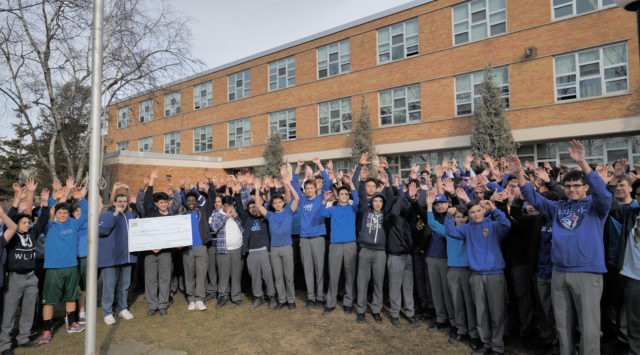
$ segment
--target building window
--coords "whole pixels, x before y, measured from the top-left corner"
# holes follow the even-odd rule
[[[117,127],[120,128],[124,128],[129,126],[129,107],[127,106],[125,107],[119,108],[117,111],[118,115],[117,120]]]
[[[269,131],[270,135],[276,133],[280,134],[281,140],[291,140],[296,138],[296,111],[297,110],[293,109],[286,110],[270,113],[269,118]]]
[[[153,99],[149,99],[149,100],[142,101],[140,104],[139,119],[141,123],[146,122],[152,121],[153,119]]]
[[[506,13],[506,0],[475,0],[453,7],[453,22],[454,44],[456,45],[479,40],[507,32]]]
[[[207,125],[209,126],[205,126],[194,128],[194,152],[206,152],[212,150],[212,125]]]
[[[123,142],[118,142],[117,145],[117,151],[127,151],[129,150],[128,145],[129,142],[127,141]]]
[[[209,81],[204,83],[199,84],[194,87],[194,109],[198,109],[208,107],[212,105],[212,83],[213,82]]]
[[[177,91],[165,95],[165,117],[167,117],[180,113],[180,106],[181,96],[179,91]]]
[[[426,163],[430,163],[432,167],[433,167],[439,164],[445,159],[454,159],[458,162],[463,162],[466,154],[470,152],[469,148],[449,151],[420,152],[412,154],[395,155],[387,156],[389,167],[393,174],[400,176],[404,179],[408,177],[414,164],[418,164],[422,170]],[[335,162],[334,164],[334,171],[335,169]]]
[[[347,73],[350,71],[350,42],[348,38],[339,42],[332,43],[318,48],[317,50],[318,68],[318,79],[337,75]]]
[[[248,69],[243,71],[232,74],[228,76],[228,93],[229,101],[231,101],[251,96],[250,95],[250,70]]]
[[[142,152],[152,152],[153,150],[153,138],[151,137],[147,137],[139,139],[139,151]]]
[[[248,117],[243,119],[234,120],[229,122],[229,136],[228,138],[229,148],[236,148],[241,147],[250,146],[250,120]]]
[[[269,89],[270,91],[284,88],[295,85],[295,56],[289,56],[291,57],[284,58],[274,62],[269,63]]]
[[[379,92],[380,121],[380,125],[384,126],[408,123],[409,122],[419,122],[421,119],[421,111],[420,88],[419,84],[409,86],[391,89]]]
[[[593,11],[614,5],[614,0],[552,0],[553,12],[554,19],[557,19],[565,17],[578,15],[584,13]]]
[[[624,92],[628,91],[627,48],[625,42],[600,48],[595,48],[555,57],[555,74],[556,100],[558,101],[600,96],[613,93]]]
[[[480,91],[481,85],[484,80],[484,70],[461,75],[455,77],[456,107],[456,116],[472,114],[475,110],[476,103],[481,100]],[[497,86],[504,104],[505,109],[510,107],[509,94],[509,75],[507,66],[493,68],[493,81]]]
[[[416,18],[410,20],[383,28],[377,31],[378,51],[378,63],[384,63],[417,55],[418,53],[418,22]]]
[[[176,132],[166,133],[164,137],[165,142],[164,143],[164,150],[165,154],[180,154],[180,131]]]
[[[350,132],[352,129],[351,102],[351,98],[344,98],[342,99],[334,100],[327,102],[319,103],[319,134],[322,135],[340,133]]]

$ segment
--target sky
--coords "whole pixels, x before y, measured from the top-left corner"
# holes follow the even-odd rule
[[[205,65],[204,70],[219,66],[326,30],[409,2],[411,0],[174,0],[171,4],[179,11],[190,19],[189,23],[193,37],[192,46],[193,56],[203,61]],[[0,137],[12,136],[10,123],[15,116],[11,106],[4,97],[0,97]]]

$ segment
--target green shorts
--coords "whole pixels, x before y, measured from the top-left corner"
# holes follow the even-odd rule
[[[54,305],[62,302],[71,302],[77,300],[79,297],[78,286],[79,276],[77,267],[69,267],[71,268],[46,269],[45,280],[44,279],[42,305]]]
[[[77,265],[79,276],[79,283],[80,291],[84,292],[86,290],[87,262],[87,258],[85,257],[78,257],[78,267]]]

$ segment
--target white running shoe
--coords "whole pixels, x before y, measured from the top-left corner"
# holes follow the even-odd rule
[[[196,307],[199,311],[203,311],[207,309],[203,301],[196,301],[195,305]]]
[[[112,325],[116,323],[116,320],[113,315],[109,315],[105,317],[104,316],[104,320],[107,325]]]
[[[189,302],[188,309],[190,311],[194,310],[196,309],[196,305],[195,302]]]
[[[120,319],[121,318],[126,320],[130,320],[134,318],[133,314],[127,309],[123,309],[125,310],[120,311],[118,315]]]

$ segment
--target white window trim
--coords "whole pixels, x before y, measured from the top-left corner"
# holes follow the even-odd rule
[[[164,134],[164,139],[163,150],[164,154],[180,154],[180,150],[181,150],[180,146],[181,136],[180,131],[175,131],[171,132],[168,132]],[[179,144],[173,148],[177,151],[175,153],[167,152],[167,136],[169,135],[177,135],[176,143]]]
[[[153,99],[147,99],[149,100],[144,100],[139,103],[139,115],[138,120],[140,123],[144,123],[153,121]],[[149,119],[144,121],[141,120],[143,111],[142,109],[143,107],[143,103],[147,103],[145,102],[149,102],[150,104]]]
[[[630,93],[629,64],[629,60],[628,41],[623,41],[621,42],[615,42],[597,46],[584,48],[576,51],[558,54],[553,57],[553,69],[554,97],[555,103],[568,103],[601,98],[606,97],[622,95]],[[603,48],[616,45],[621,43],[625,44],[627,63],[626,61],[627,71],[626,79],[627,81],[627,90],[623,91],[618,91],[611,93],[606,93],[606,88],[604,76]],[[600,77],[602,80],[603,90],[603,94],[599,96],[579,97],[580,84],[579,79],[579,63],[577,58],[577,54],[584,51],[592,50],[597,48],[600,52],[600,58],[599,63],[602,63],[601,70],[602,74]],[[558,100],[558,91],[556,76],[556,57],[567,56],[568,55],[574,55],[576,68],[576,99]],[[620,78],[616,78],[616,80],[622,80],[621,76]]]
[[[337,76],[350,73],[351,71],[351,53],[350,38],[344,38],[346,39],[339,40],[316,48],[316,80],[321,80],[326,79]],[[319,70],[319,58],[318,54],[321,47],[327,47],[328,52],[328,47],[337,42],[339,47],[338,52],[338,63],[340,71],[337,75],[329,75],[329,56],[327,56],[327,76],[320,79]],[[349,60],[350,70],[343,72],[341,68],[343,64],[342,65],[340,61],[341,53],[340,55],[342,46],[339,44],[345,41],[349,43]],[[376,34],[377,37],[377,31]]]
[[[213,130],[212,125],[207,125],[203,126],[195,127],[193,129],[193,151],[194,153],[198,153],[209,152],[213,150]],[[211,137],[211,149],[207,148],[207,141],[209,137],[207,135],[205,138],[205,143],[204,141],[205,149],[206,150],[197,150],[196,147],[199,147],[200,144],[196,145],[196,130],[201,129],[205,129],[205,135],[209,132],[206,132],[207,128],[210,128],[211,134],[210,139]],[[198,139],[200,139],[199,136]]]
[[[164,97],[165,102],[164,107],[164,117],[169,117],[177,115],[181,113],[181,106],[182,102],[181,97],[181,92],[178,90],[170,93],[165,94]],[[167,99],[169,96],[169,103],[171,98],[170,96],[176,95],[177,93],[177,105],[174,112],[167,115]],[[169,104],[169,108],[173,107]]]
[[[473,74],[479,72],[483,72],[484,70],[475,71],[454,75],[453,79],[454,81],[454,103],[455,117],[462,117],[473,116],[475,113],[475,100],[473,80]],[[458,94],[457,90],[456,77],[462,76],[464,75],[471,75],[471,113],[467,114],[458,114],[457,94]],[[509,107],[504,107],[504,110],[507,111],[511,108],[511,90],[510,85],[511,83],[510,78],[510,74],[509,65],[501,65],[503,66],[493,67],[493,72],[497,69],[507,67],[507,76],[509,91]]]
[[[295,75],[296,70],[295,55],[284,57],[268,63],[267,68],[267,78],[268,92],[273,92],[295,86],[296,74]],[[285,86],[281,88],[277,87],[271,90],[270,71],[271,65],[276,65],[276,86],[278,85],[279,79],[278,81],[279,76],[277,72],[278,70],[277,63],[282,60],[286,61],[285,62]],[[293,67],[294,73],[293,77],[294,83],[289,86],[289,79],[288,72],[289,74],[288,62],[291,58],[294,63]]]
[[[123,141],[121,142],[117,142],[116,146],[116,150],[119,151],[129,151],[129,141]],[[120,149],[120,146],[124,144],[126,149]]]
[[[420,36],[420,29],[419,24],[418,17],[411,18],[401,21],[382,27],[376,29],[376,59],[377,65],[382,65],[395,62],[406,59],[420,56],[420,42],[419,44]],[[391,27],[399,23],[403,23],[403,37],[404,53],[405,53],[404,57],[399,59],[393,60],[392,57],[392,39],[390,33],[389,42],[389,53],[390,57],[389,61],[384,62],[380,62],[380,55],[379,48],[378,35],[379,31],[385,28],[389,28],[389,31],[391,31]],[[407,51],[406,40],[405,32],[406,34],[406,22],[410,21],[412,20],[416,20],[418,26],[418,30],[416,35],[418,38],[418,52],[410,57],[406,55]]]
[[[207,81],[194,85],[193,105],[193,109],[195,110],[199,110],[205,108],[213,106],[213,98],[212,94],[213,90],[213,84],[211,80]],[[211,97],[206,99],[206,105],[200,104],[200,107],[196,107],[197,88],[203,85],[207,85],[205,84],[210,84],[211,86],[211,91],[208,93],[212,96]],[[209,101],[211,101],[210,105]]]
[[[422,91],[421,87],[420,82],[416,83],[385,89],[378,91],[378,105],[377,109],[378,121],[378,128],[384,128],[414,124],[423,122],[422,107],[423,109],[422,100]],[[393,123],[394,119],[393,90],[401,88],[405,90],[405,97],[406,119],[405,123]],[[407,92],[407,88],[413,86],[417,86],[419,91],[420,113],[420,121],[413,121],[409,120],[409,104]],[[381,103],[380,96],[383,91],[391,91],[392,95],[391,100],[391,119],[392,123],[384,125],[381,123],[382,118],[380,113],[381,107]]]
[[[251,121],[250,117],[245,118],[235,119],[227,122],[227,147],[230,149],[243,148],[251,146]],[[244,126],[243,127],[243,141],[242,139],[243,144],[242,146],[238,146],[236,142],[236,146],[232,147],[230,145],[230,128],[231,122],[236,122],[242,120],[248,120],[249,124],[249,145],[244,145],[244,137],[245,133]],[[238,142],[237,137],[234,132],[235,141]]]
[[[141,152],[153,152],[153,137],[151,136],[147,137],[143,137],[138,139],[138,151]],[[148,151],[144,150],[140,150],[143,145],[143,140],[149,140],[150,142],[150,150]]]
[[[231,102],[239,100],[246,98],[251,97],[251,90],[250,86],[251,82],[251,75],[250,68],[247,69],[227,75],[227,102]],[[243,80],[242,91],[243,95],[241,98],[235,97],[232,101],[229,97],[230,94],[231,76],[234,76],[241,73],[243,74]],[[244,78],[244,74],[245,72],[249,72],[249,87],[247,88],[245,84],[247,82]],[[249,90],[249,94],[245,95],[245,91]],[[237,88],[234,82],[234,88],[238,89]],[[235,91],[234,94],[236,93]]]
[[[351,133],[353,130],[354,119],[353,114],[353,105],[351,97],[342,97],[344,98],[332,99],[334,100],[325,101],[318,103],[318,118],[317,120],[318,136],[327,136],[347,133]],[[340,132],[332,133],[330,132],[331,126],[330,110],[329,111],[329,120],[328,127],[329,133],[323,134],[320,131],[320,104],[328,104],[330,109],[330,103],[333,101],[340,101],[340,126],[341,130]],[[343,114],[342,110],[342,100],[347,100],[350,102],[351,110],[350,112],[351,116],[351,126],[352,128],[348,131],[343,130],[342,127],[343,122],[342,117]]]
[[[452,42],[454,47],[459,46],[466,45],[472,43],[480,42],[480,41],[504,35],[509,33],[508,20],[507,4],[506,4],[508,0],[505,0],[505,21],[504,19],[505,27],[505,32],[499,34],[491,35],[490,25],[489,23],[490,15],[503,11],[504,10],[499,10],[489,13],[488,0],[487,1],[486,11],[487,15],[485,20],[487,28],[487,37],[480,39],[476,40],[472,40],[471,33],[471,12],[470,3],[474,0],[470,0],[465,3],[455,5],[451,7],[452,35]],[[468,31],[469,35],[469,39],[467,42],[456,44],[455,37],[455,25],[457,24],[454,19],[454,8],[458,6],[462,6],[463,4],[467,6],[469,14],[468,23],[469,21],[469,26]],[[457,22],[461,23],[462,21]]]
[[[572,15],[568,15],[561,17],[555,17],[555,9],[559,7],[564,7],[562,6],[554,6],[553,0],[549,0],[551,10],[551,14],[552,22],[568,19],[601,11],[614,8],[617,6],[615,3],[605,6],[601,6],[603,0],[598,0],[598,8],[594,10],[578,14],[576,14],[576,0],[572,0]]]
[[[130,127],[130,110],[129,106],[125,106],[117,109],[117,122],[116,126],[118,129]],[[126,108],[127,116],[126,121],[121,121],[120,112],[125,110]],[[123,122],[124,124],[122,125],[119,123]]]
[[[269,113],[268,128],[269,138],[273,134],[272,129],[272,115],[281,113],[286,112],[286,138],[281,138],[282,141],[292,141],[297,139],[297,114],[296,109],[292,108],[293,109],[287,109],[273,112]],[[296,127],[294,128],[295,132],[295,137],[289,139],[290,133],[290,129],[289,125],[292,121],[295,123]],[[276,128],[275,133],[280,134],[278,127],[278,122],[276,122]],[[293,111],[293,117],[289,116],[289,112]]]

